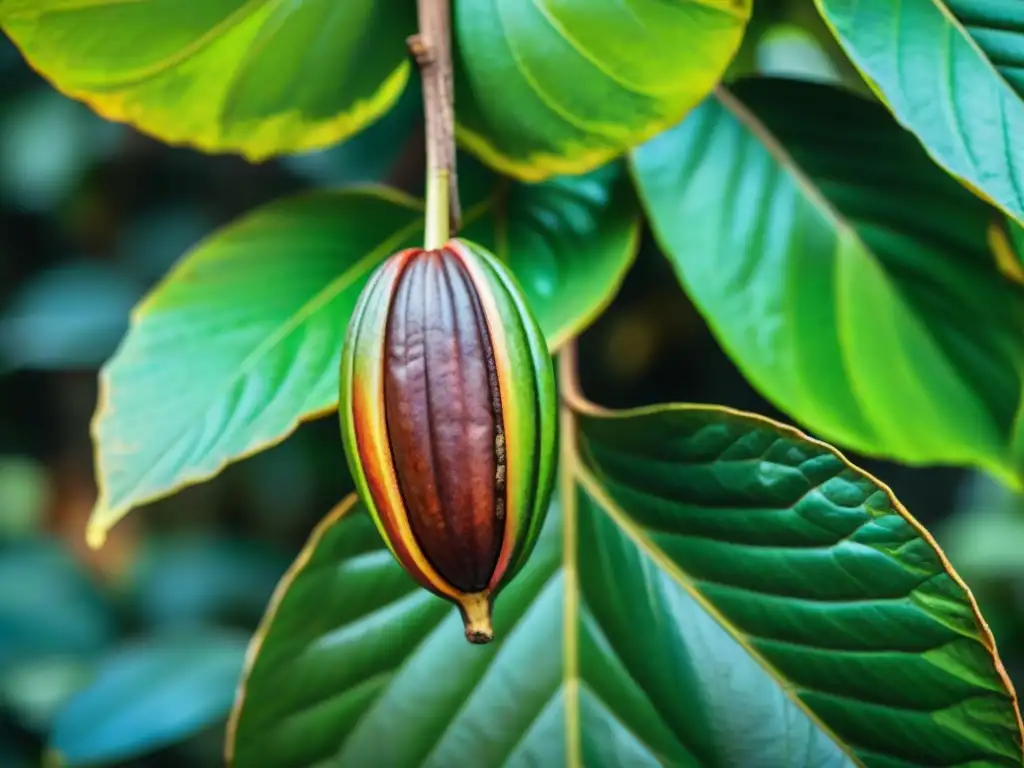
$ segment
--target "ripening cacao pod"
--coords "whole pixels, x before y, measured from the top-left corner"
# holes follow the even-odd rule
[[[503,264],[479,246],[455,238],[437,250],[409,249],[394,254],[371,276],[353,312],[342,356],[340,417],[347,458],[360,496],[397,561],[424,587],[460,606],[469,642],[484,643],[492,640],[491,607],[496,595],[526,561],[542,526],[552,492],[557,435],[557,406],[553,370],[545,339],[516,283]]]

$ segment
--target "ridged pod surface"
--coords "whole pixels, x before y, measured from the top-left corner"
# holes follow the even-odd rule
[[[394,556],[419,584],[460,606],[469,642],[484,643],[492,640],[491,609],[495,597],[525,562],[541,529],[552,491],[557,450],[557,401],[552,364],[543,335],[513,277],[499,260],[477,245],[456,238],[438,250],[409,249],[394,254],[371,276],[352,315],[342,356],[340,418],[348,462],[360,496]]]

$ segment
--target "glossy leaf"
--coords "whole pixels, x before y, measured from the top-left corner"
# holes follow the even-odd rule
[[[101,394],[93,435],[97,443],[100,496],[89,527],[94,542],[131,507],[166,494],[178,486],[213,476],[229,461],[267,447],[292,432],[300,419],[327,412],[336,402],[338,357],[346,321],[372,268],[395,249],[414,243],[421,229],[421,211],[417,202],[388,193],[315,192],[277,202],[256,211],[216,234],[185,256],[134,312],[128,336],[100,375]]]
[[[94,429],[101,494],[90,524],[90,540],[100,543],[107,529],[133,507],[214,475],[228,462],[264,449],[288,436],[300,421],[336,408],[340,351],[350,313],[371,271],[387,256],[422,239],[422,213],[419,201],[382,191],[316,192],[269,205],[216,234],[187,255],[135,311],[128,336],[101,375],[101,399]],[[582,328],[611,298],[634,256],[638,226],[636,208],[624,176],[601,169],[592,175],[526,187],[491,186],[491,196],[467,210],[467,234],[502,256],[513,253],[512,264],[551,344],[557,345]]]
[[[816,84],[769,80],[745,82],[704,105],[686,121],[634,153],[635,172],[657,237],[685,287],[722,344],[750,381],[780,408],[825,437],[859,451],[915,464],[978,464],[1014,484],[1024,475],[1024,290],[1001,275],[986,241],[995,212],[935,167],[916,142],[881,107],[844,92]],[[815,121],[804,120],[798,105],[814,104]]]
[[[750,0],[635,0],[627,4],[615,0],[544,0],[540,2],[457,2],[454,7],[457,49],[456,94],[460,141],[498,170],[526,180],[539,180],[554,174],[574,174],[593,169],[677,121],[714,88],[738,48],[751,8]]]
[[[816,0],[819,9],[850,57],[903,124],[917,135],[933,157],[947,170],[962,179],[1019,221],[1024,219],[1024,6],[1014,0]]]
[[[402,92],[410,71],[404,40],[415,28],[414,3],[359,0],[281,3],[270,0],[90,0],[0,0],[0,24],[32,65],[66,94],[84,101],[104,117],[129,123],[167,142],[191,144],[208,151],[239,151],[256,160],[278,153],[319,148],[353,134],[386,111]]]
[[[154,636],[112,652],[100,667],[91,683],[69,700],[56,716],[50,736],[50,746],[57,754],[61,765],[76,766],[119,762],[175,743],[224,717],[229,708],[245,651],[245,635],[208,630],[200,633]]]
[[[494,175],[487,174],[490,190],[490,213],[468,222],[461,235],[482,245],[509,265],[530,301],[530,307],[549,340],[549,347],[555,350],[585,327],[611,302],[639,247],[639,217],[635,194],[620,163],[614,163],[582,176],[555,178],[543,183],[516,184],[505,180],[494,181]],[[485,192],[473,189],[472,200]]]
[[[389,555],[367,516],[350,500],[325,519],[283,581],[250,650],[248,669],[229,728],[228,750],[238,768],[384,764],[398,766],[494,765],[685,766],[772,768],[776,766],[1019,765],[1022,758],[1020,722],[1015,700],[972,599],[929,538],[883,487],[826,446],[767,420],[722,409],[672,406],[615,414],[596,413],[586,406],[577,426],[564,420],[580,450],[565,442],[562,507],[553,509],[532,559],[497,601],[495,642],[474,648],[463,641],[459,616],[439,599],[416,587]]]

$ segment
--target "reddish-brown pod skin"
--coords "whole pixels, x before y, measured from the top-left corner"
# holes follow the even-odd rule
[[[495,598],[525,565],[543,525],[553,488],[557,446],[557,395],[547,342],[508,266],[479,246],[457,238],[436,249],[409,248],[391,255],[370,277],[353,312],[342,356],[339,416],[348,464],[362,501],[395,558],[419,584],[460,607],[466,638],[472,643],[488,643],[493,637],[491,613]]]
[[[425,252],[405,269],[398,282],[386,332],[384,383],[388,434],[399,486],[407,508],[409,524],[426,558],[450,584],[467,593],[485,589],[497,562],[504,531],[504,457],[501,406],[492,345],[481,306],[463,265],[449,250]]]

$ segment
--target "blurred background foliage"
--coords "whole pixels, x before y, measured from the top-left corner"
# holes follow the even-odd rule
[[[178,493],[117,525],[104,549],[94,553],[84,546],[83,529],[95,498],[89,424],[96,401],[96,373],[126,330],[130,309],[184,251],[215,228],[259,204],[311,186],[389,181],[418,193],[420,99],[415,81],[394,111],[355,139],[329,150],[253,166],[236,157],[213,157],[162,145],[123,126],[106,122],[59,94],[27,67],[8,39],[0,37],[0,766],[64,764],[162,766],[220,764],[223,723],[243,661],[245,646],[278,580],[318,519],[351,489],[333,417],[306,425],[282,445],[232,466],[214,481]],[[790,421],[753,392],[715,342],[648,239],[616,302],[581,339],[582,381],[593,399],[612,408],[667,401],[720,403]],[[890,485],[913,514],[931,529],[978,598],[1017,686],[1024,683],[1024,500],[977,473],[952,469],[913,469],[851,455],[852,459]],[[808,3],[762,0],[730,76],[755,72],[835,82],[867,92]]]

